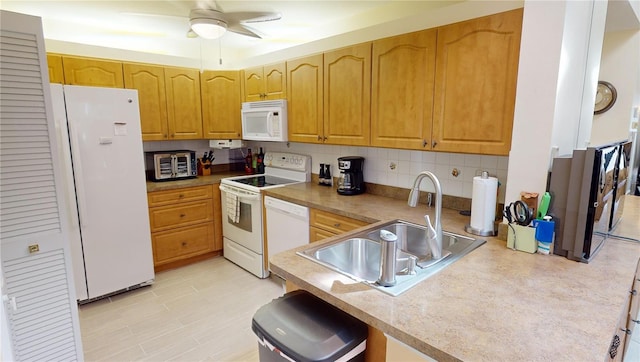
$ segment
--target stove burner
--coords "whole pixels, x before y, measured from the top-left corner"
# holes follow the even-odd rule
[[[245,178],[235,179],[231,180],[231,181],[240,183],[260,188],[268,186],[281,185],[289,184],[295,182],[291,180],[282,178],[275,177],[273,176],[264,175],[260,176],[257,176]]]

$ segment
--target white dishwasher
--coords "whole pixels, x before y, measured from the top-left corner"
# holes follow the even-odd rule
[[[307,207],[288,202],[265,195],[265,200],[267,231],[267,250],[269,259],[273,255],[303,245],[309,244],[309,211]]]

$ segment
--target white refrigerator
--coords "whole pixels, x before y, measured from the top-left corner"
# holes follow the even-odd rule
[[[151,242],[139,110],[137,90],[60,85],[51,83],[54,115],[59,146],[59,158],[62,164],[68,218],[67,223],[70,240],[77,299],[81,302],[152,283],[154,279],[153,257]]]

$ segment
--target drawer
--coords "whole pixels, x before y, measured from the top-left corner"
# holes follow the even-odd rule
[[[362,221],[315,209],[310,209],[310,226],[316,227],[338,234],[352,230],[369,224],[366,222]]]
[[[311,226],[309,232],[310,230],[310,234],[309,241],[310,243],[325,239],[336,235],[337,234],[315,227]]]
[[[154,265],[157,265],[205,253],[213,250],[214,243],[213,236],[213,222],[195,226],[176,229],[152,234]]]
[[[210,198],[209,200],[198,201],[194,202],[161,207],[149,208],[149,214],[152,233],[153,232],[164,230],[171,228],[187,226],[205,222],[209,222],[213,220],[213,202]]]
[[[208,199],[212,199],[212,187],[217,187],[217,185],[204,185],[206,186],[201,186],[154,192],[148,193],[148,206],[151,207],[170,205],[177,203],[194,201]]]

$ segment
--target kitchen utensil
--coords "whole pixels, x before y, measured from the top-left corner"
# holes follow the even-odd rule
[[[546,215],[547,214],[551,199],[550,193],[549,192],[545,192],[545,193],[542,197],[538,210],[536,219],[542,220]]]

